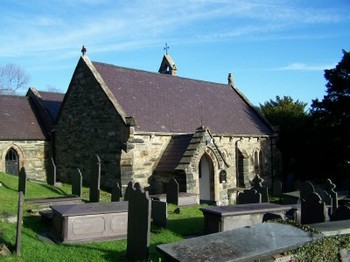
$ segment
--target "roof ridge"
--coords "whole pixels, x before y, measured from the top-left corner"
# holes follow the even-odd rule
[[[207,80],[195,79],[193,78],[176,75],[164,74],[158,72],[145,70],[146,69],[137,69],[123,66],[106,63],[95,61],[91,61],[93,64],[96,63],[103,65],[119,68],[136,72],[142,72],[155,75],[162,77],[171,77],[182,78],[180,79],[195,81],[203,83],[215,84],[225,86],[230,86],[226,83],[221,83]]]

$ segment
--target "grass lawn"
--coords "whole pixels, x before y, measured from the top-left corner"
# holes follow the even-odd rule
[[[15,255],[0,257],[1,261],[66,261],[127,261],[126,256],[126,240],[98,242],[94,243],[70,244],[53,244],[44,242],[38,238],[41,233],[49,232],[50,227],[42,222],[40,218],[36,212],[29,212],[37,209],[37,207],[24,203],[21,249],[21,257]],[[150,261],[159,261],[160,257],[155,247],[160,244],[178,241],[189,236],[201,234],[203,227],[203,216],[199,206],[195,207],[181,207],[181,214],[174,214],[175,205],[168,205],[168,225],[166,229],[154,226],[152,226],[151,233]],[[4,213],[17,214],[18,193],[17,191],[19,178],[0,172],[0,201],[0,243],[3,242],[13,251],[15,249],[16,233],[16,223],[12,224],[3,221]],[[26,198],[45,197],[51,197],[71,194],[71,186],[68,184],[63,184],[59,187],[53,187],[45,184],[28,181]],[[101,201],[110,201],[110,194],[106,192],[101,192]],[[87,201],[89,194],[88,188],[83,188],[83,199]]]

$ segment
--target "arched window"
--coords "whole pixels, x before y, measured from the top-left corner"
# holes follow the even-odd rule
[[[19,170],[19,159],[17,151],[13,148],[10,148],[7,153],[5,157],[5,168],[6,173],[18,176]]]

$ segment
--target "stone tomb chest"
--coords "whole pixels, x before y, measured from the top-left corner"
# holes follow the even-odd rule
[[[217,206],[205,208],[200,208],[204,216],[204,233],[209,234],[218,232],[222,232],[234,229],[253,225],[262,223],[264,218],[264,214],[273,214],[279,216],[283,219],[287,211],[292,208],[289,206],[285,206],[276,204],[268,203],[257,203],[255,204],[243,204],[227,206]]]
[[[128,204],[127,200],[122,202],[96,203],[92,203],[73,205],[56,205],[50,206],[53,211],[53,219],[51,236],[54,241],[68,243],[77,242],[98,241],[114,239],[121,239],[126,238],[127,234],[128,208]]]

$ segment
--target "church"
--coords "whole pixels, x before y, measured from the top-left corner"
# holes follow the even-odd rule
[[[177,67],[169,54],[164,55],[158,72],[151,72],[92,61],[84,52],[78,62],[66,93],[60,102],[58,112],[54,118],[54,125],[49,128],[49,135],[42,138],[47,147],[45,155],[47,164],[51,156],[56,164],[58,180],[69,181],[71,175],[78,167],[83,175],[84,182],[88,185],[92,157],[98,155],[101,160],[101,187],[108,189],[119,183],[124,191],[129,182],[138,182],[153,194],[164,193],[169,179],[174,177],[180,185],[180,191],[196,194],[199,202],[204,201],[226,206],[230,201],[230,193],[232,189],[249,187],[254,175],[259,174],[269,186],[274,177],[278,177],[275,140],[277,135],[266,120],[237,88],[229,74],[227,84],[216,83],[180,77],[177,73]],[[2,152],[1,161],[5,162],[6,148]],[[19,147],[6,146],[19,152]],[[36,113],[36,117],[40,119],[44,116]]]

